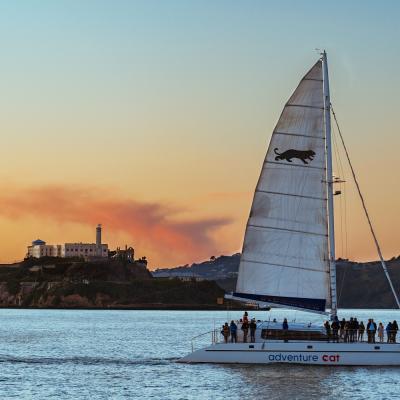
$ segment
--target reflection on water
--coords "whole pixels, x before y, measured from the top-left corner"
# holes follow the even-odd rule
[[[400,368],[299,366],[293,365],[191,365],[175,363],[177,359],[190,351],[190,338],[228,321],[242,317],[240,312],[184,311],[78,311],[52,310],[0,310],[0,398],[37,399],[129,399],[133,398],[154,399],[308,399],[399,399],[397,386],[400,376]],[[340,317],[356,316],[364,321],[371,317],[378,321],[400,320],[400,311],[381,311],[349,310],[340,313]],[[269,315],[264,312],[254,312],[250,315],[260,319],[288,317],[289,321],[296,320],[322,322],[318,317],[298,312],[286,312],[281,310]],[[207,336],[198,345],[210,343]]]
[[[293,398],[294,394],[299,397],[306,396],[314,398],[319,398],[327,396],[327,387],[321,382],[331,375],[333,371],[323,368],[306,368],[299,366],[291,366],[282,364],[278,366],[277,365],[261,367],[250,367],[242,369],[238,368],[236,371],[243,376],[245,385],[257,391],[260,395],[264,394],[271,398]]]
[[[373,398],[382,399],[388,397],[397,398],[396,383],[400,376],[398,368],[377,368],[371,367],[367,368],[349,367],[299,366],[283,365],[257,366],[248,366],[244,368],[236,366],[231,369],[241,376],[248,393],[255,393],[262,398],[277,399],[321,399],[356,399],[360,398],[367,399]]]

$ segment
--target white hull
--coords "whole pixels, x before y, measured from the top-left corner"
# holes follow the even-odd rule
[[[269,364],[278,363],[312,365],[357,366],[400,365],[400,344],[394,344],[378,343],[374,344],[362,343],[338,343],[316,342],[289,342],[278,341],[274,342],[254,343],[218,343],[196,351],[182,358],[178,362],[189,363],[224,363],[247,364]]]

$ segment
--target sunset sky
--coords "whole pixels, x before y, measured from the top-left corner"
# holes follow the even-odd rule
[[[104,225],[103,240],[112,247],[134,245],[137,256],[147,255],[151,268],[189,263],[240,251],[253,192],[272,131],[284,104],[304,74],[318,58],[315,47],[328,51],[332,102],[339,119],[386,259],[400,254],[399,172],[400,168],[400,73],[400,2],[396,1],[202,1],[99,1],[0,1],[1,118],[0,177],[0,263],[23,259],[28,244],[37,237],[51,243],[94,242],[96,223]],[[337,234],[337,255],[357,260],[369,260],[377,257],[347,169],[346,197],[336,198]],[[347,207],[347,247],[343,227],[345,203]]]

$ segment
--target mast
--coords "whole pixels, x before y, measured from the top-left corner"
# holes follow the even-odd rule
[[[327,157],[326,166],[326,176],[328,204],[328,221],[329,253],[329,268],[330,278],[331,300],[331,319],[337,315],[337,304],[336,281],[336,269],[335,246],[334,219],[333,183],[332,160],[331,128],[330,101],[329,82],[326,50],[322,53],[323,75],[324,109],[324,120],[325,128],[326,150]]]

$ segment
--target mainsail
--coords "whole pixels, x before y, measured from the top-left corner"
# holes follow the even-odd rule
[[[326,142],[324,124],[324,103],[322,62],[320,59],[303,78],[285,106],[273,133],[255,192],[246,230],[241,259],[235,297],[268,303],[272,305],[285,306],[316,311],[323,311],[330,306],[330,285],[328,243],[327,192],[326,161]]]

